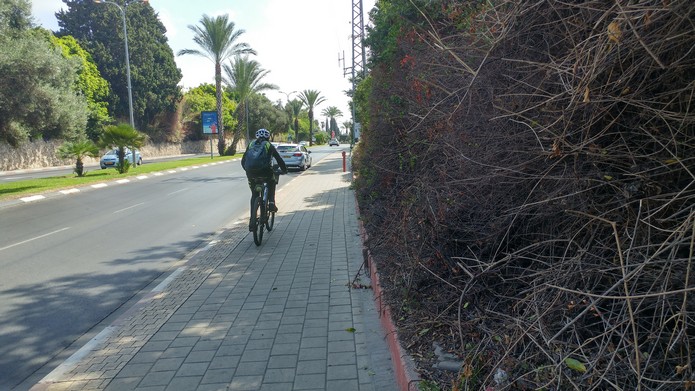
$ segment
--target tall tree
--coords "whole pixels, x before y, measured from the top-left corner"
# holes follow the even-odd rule
[[[334,132],[339,133],[339,129],[338,127],[336,118],[344,116],[343,115],[342,111],[335,106],[331,106],[326,108],[322,111],[322,115],[329,119],[326,129],[327,132]]]
[[[156,130],[151,128],[161,114],[174,112],[181,93],[178,84],[182,76],[174,61],[174,56],[166,37],[166,29],[150,5],[142,1],[126,0],[113,0],[123,9],[126,19],[130,60],[132,93],[135,123],[148,132]],[[76,0],[63,0],[67,7],[62,9],[56,15],[60,29],[55,35],[62,37],[70,34],[91,54],[103,78],[107,80],[112,88],[109,101],[114,116],[123,119],[128,118],[129,112],[126,63],[124,46],[123,15],[116,6],[106,3],[97,4],[92,1]]]
[[[74,59],[80,63],[78,75],[74,88],[86,99],[88,107],[89,113],[86,132],[90,140],[95,141],[99,139],[104,125],[112,121],[108,111],[108,96],[110,91],[108,82],[102,78],[90,54],[82,48],[72,35],[59,38],[47,32],[50,40],[56,47],[60,48],[65,58]]]
[[[280,105],[274,105],[264,94],[253,94],[248,99],[249,105],[248,120],[250,129],[257,129],[264,128],[270,130],[272,140],[276,135],[284,132],[290,122],[289,117]]]
[[[299,98],[308,109],[310,131],[309,132],[309,146],[313,145],[313,136],[314,108],[321,103],[325,101],[325,97],[321,96],[319,91],[313,90],[305,90],[300,93]]]
[[[226,76],[225,81],[236,96],[240,104],[237,108],[237,116],[238,120],[237,129],[234,133],[232,144],[230,147],[230,154],[235,154],[237,144],[242,134],[241,130],[245,125],[245,113],[248,112],[248,99],[253,95],[263,91],[278,89],[276,85],[262,82],[262,80],[270,71],[264,70],[257,61],[248,59],[248,56],[236,56],[232,62],[223,66]],[[248,127],[246,133],[247,142],[250,137]]]
[[[74,88],[79,66],[75,61],[64,58],[46,38],[48,33],[40,29],[31,29],[30,6],[26,0],[2,0],[0,4],[0,71],[0,140],[16,146],[28,139],[41,139],[74,138],[83,134],[87,118],[87,107],[85,99]]]
[[[27,0],[4,0],[0,2],[0,35],[4,36],[10,34],[19,34],[31,27],[31,3]]]
[[[178,55],[192,54],[208,58],[214,63],[215,71],[215,76],[216,98],[218,118],[218,151],[220,155],[224,154],[226,150],[222,117],[222,63],[228,59],[240,54],[257,54],[247,43],[237,42],[240,36],[246,32],[242,29],[235,29],[235,23],[229,20],[228,16],[224,15],[213,18],[204,14],[199,22],[199,26],[189,25],[188,28],[195,33],[193,41],[198,45],[200,49],[184,49],[178,52]]]
[[[299,142],[299,116],[301,113],[304,103],[300,100],[294,99],[288,103],[292,111],[292,120],[294,128],[295,136],[295,142]]]
[[[344,121],[342,124],[342,125],[345,130],[345,134],[348,135],[348,139],[349,137],[351,132],[350,131],[352,127],[352,121]]]
[[[180,118],[185,140],[200,140],[205,138],[202,132],[201,111],[212,111],[216,110],[216,93],[215,86],[211,84],[205,83],[189,90],[185,93],[181,103]],[[232,100],[231,94],[223,94],[223,123],[231,125],[235,124],[234,113],[237,106],[236,102]]]

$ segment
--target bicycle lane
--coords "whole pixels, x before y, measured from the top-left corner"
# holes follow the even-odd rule
[[[341,155],[334,152],[309,170],[289,181],[277,194],[279,211],[273,232],[266,232],[262,245],[257,247],[247,229],[248,215],[224,230],[158,287],[68,360],[31,389],[38,390],[263,390],[283,389],[396,390],[393,367],[370,289],[349,289],[364,261],[353,192],[349,189],[351,173],[343,173]],[[369,285],[367,276],[360,276],[362,284]]]

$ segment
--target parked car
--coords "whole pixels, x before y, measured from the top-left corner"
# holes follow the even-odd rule
[[[332,138],[329,142],[329,146],[338,146],[340,145],[339,141],[335,138]]]
[[[301,141],[300,140],[299,145],[304,146],[308,143],[305,141]]]
[[[288,144],[281,144],[275,147],[288,168],[297,168],[302,171],[306,170],[307,168],[311,167],[312,161],[311,153],[304,145]]]
[[[105,169],[111,167],[117,167],[118,163],[118,149],[114,149],[109,151],[101,157],[100,161],[100,165],[101,169]],[[130,149],[126,148],[124,160],[129,162],[133,165],[133,157],[132,153]],[[142,158],[139,151],[136,150],[135,154],[136,158],[137,165],[142,165]]]

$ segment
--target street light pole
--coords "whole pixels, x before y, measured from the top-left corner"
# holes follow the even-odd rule
[[[285,94],[287,99],[288,104],[289,102],[289,96],[292,94],[297,92],[298,91],[293,91],[288,93],[282,92],[284,91],[278,91],[281,93]]]
[[[129,53],[128,42],[127,26],[126,19],[126,14],[124,8],[118,4],[114,2],[106,0],[92,0],[96,3],[105,3],[115,5],[119,10],[121,12],[123,25],[125,48],[125,58],[126,66],[127,82],[127,86],[129,109],[129,114],[130,124],[133,129],[135,129],[133,108],[132,93]],[[133,163],[136,164],[135,157],[133,150]],[[142,0],[143,2],[147,2],[147,0]],[[125,6],[127,8],[127,2]]]
[[[289,104],[289,99],[290,95],[291,95],[297,92],[298,91],[292,91],[288,93],[281,91],[278,92],[285,94],[287,99],[287,104]],[[292,130],[292,122],[290,125],[290,129]],[[297,142],[298,144],[298,140],[294,140],[296,144]],[[290,135],[289,139],[291,140],[292,136]]]

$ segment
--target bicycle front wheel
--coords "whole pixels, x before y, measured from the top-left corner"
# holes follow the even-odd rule
[[[254,243],[258,246],[260,246],[262,242],[264,230],[263,213],[263,209],[262,205],[263,203],[261,197],[255,197],[253,201],[251,212],[251,218],[253,222],[253,235]]]

